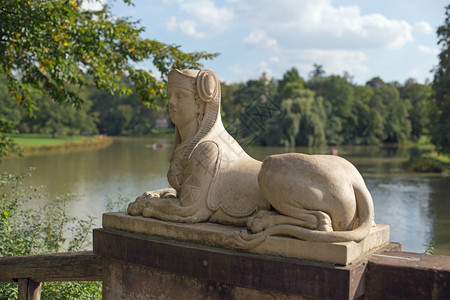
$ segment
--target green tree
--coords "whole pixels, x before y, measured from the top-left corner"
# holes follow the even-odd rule
[[[138,99],[152,106],[157,106],[164,102],[164,82],[154,76],[151,71],[135,68],[136,62],[151,60],[153,64],[164,77],[172,68],[193,68],[201,66],[199,59],[211,59],[217,55],[203,52],[184,53],[178,45],[169,45],[153,40],[141,38],[143,27],[128,18],[120,18],[112,15],[109,6],[105,5],[101,10],[95,11],[81,9],[84,0],[58,0],[48,1],[28,0],[1,1],[0,8],[0,72],[6,75],[9,92],[31,115],[39,105],[32,96],[35,90],[40,90],[58,103],[70,103],[78,107],[84,102],[77,92],[77,88],[86,84],[85,73],[92,77],[96,86],[112,93],[130,94],[132,90],[119,84],[122,74],[126,74],[131,80]],[[3,139],[9,128],[4,120],[0,120],[0,138]],[[130,0],[124,0],[127,4],[132,4]]]
[[[99,132],[103,134],[114,135],[140,135],[149,134],[154,125],[155,120],[159,117],[166,117],[166,110],[156,110],[151,108],[136,100],[136,94],[126,95],[112,95],[104,91],[90,87],[88,93],[88,98],[92,100],[93,104],[91,111],[98,119],[97,127]]]
[[[24,111],[22,107],[15,100],[10,94],[7,85],[5,81],[5,76],[0,75],[0,160],[1,162],[1,157],[6,156],[11,152],[20,152],[19,148],[7,134],[2,134],[1,131],[10,133],[14,131],[15,125],[22,119],[24,115]]]
[[[37,100],[40,105],[40,112],[34,116],[25,116],[19,125],[19,132],[50,134],[54,137],[58,135],[79,135],[83,133],[97,134],[96,117],[90,111],[92,103],[89,99],[85,100],[82,106],[78,109],[69,103],[64,103],[60,104],[51,99],[47,96],[42,96]]]
[[[224,82],[221,82],[221,104],[222,108],[221,111],[222,117],[225,123],[231,123],[232,119],[232,116],[236,116],[237,115],[236,108],[234,104],[234,96],[237,90],[241,88],[242,88],[243,84],[241,83],[233,83],[229,84]]]
[[[264,144],[264,133],[266,123],[279,109],[277,103],[273,100],[276,93],[276,86],[274,86],[274,82],[270,82],[266,85],[265,81],[259,80],[250,80],[243,84],[239,84],[233,93],[233,98],[231,108],[229,101],[223,103],[226,112],[224,122],[226,128],[241,144],[245,146],[257,140]]]
[[[353,111],[352,115],[347,123],[346,133],[348,134],[347,143],[352,144],[380,144],[383,137],[383,120],[379,111],[370,105],[370,101],[374,94],[373,88],[366,86],[356,86],[354,89],[354,93],[355,101],[353,107]]]
[[[366,86],[372,87],[374,93],[369,102],[370,107],[378,111],[383,122],[383,133],[380,140],[385,143],[402,143],[408,141],[410,138],[411,128],[411,124],[408,118],[408,110],[410,109],[410,105],[409,101],[401,99],[398,90],[396,86],[384,83],[380,78],[374,78],[366,84]]]
[[[411,139],[417,142],[424,132],[429,126],[429,120],[426,111],[428,105],[432,95],[432,89],[431,85],[426,85],[420,84],[416,82],[412,79],[408,79],[403,86],[400,86],[399,89],[401,99],[410,103],[408,114],[408,118],[411,124]]]
[[[297,68],[293,67],[284,74],[282,79],[278,82],[278,98],[282,100],[295,97],[295,93],[304,89],[304,85],[305,83],[303,78],[299,74]]]
[[[317,98],[322,96],[327,116],[326,135],[328,143],[335,144],[339,144],[346,143],[347,135],[349,135],[344,132],[350,127],[346,125],[352,115],[352,108],[354,103],[353,86],[343,77],[335,75],[331,75],[326,77],[314,77],[309,81],[308,81],[306,86],[315,92]]]
[[[314,63],[313,68],[314,68],[313,71],[311,71],[310,75],[311,79],[315,79],[322,78],[325,74],[325,69],[324,71],[323,66],[318,64]]]
[[[431,105],[431,115],[430,119],[431,123],[431,127],[430,131],[431,135],[431,140],[437,147],[438,151],[445,153],[450,153],[450,5],[447,5],[445,9],[445,23],[437,28],[438,44],[441,47],[441,51],[439,55],[439,63],[434,72],[434,77],[432,85],[435,96],[434,102]]]
[[[280,113],[278,113],[266,123],[265,141],[269,145],[278,145],[283,144],[290,147],[297,146],[301,146],[318,147],[326,144],[325,132],[326,114],[321,97],[315,97],[313,91],[305,89],[296,92],[297,97],[293,99],[286,99],[282,101]]]

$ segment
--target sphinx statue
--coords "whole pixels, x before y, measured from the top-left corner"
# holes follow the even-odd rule
[[[158,219],[173,222],[190,223],[207,222],[246,227],[237,239],[242,248],[254,246],[269,236],[280,235],[309,241],[334,242],[361,241],[368,235],[374,223],[374,211],[372,198],[361,175],[351,163],[341,157],[330,155],[310,155],[295,153],[272,155],[265,158],[263,162],[256,160],[249,156],[223,126],[220,113],[221,92],[219,79],[211,70],[172,70],[168,76],[167,94],[169,101],[169,115],[175,126],[175,139],[170,158],[170,165],[167,176],[172,187],[144,193],[128,206],[127,212],[132,215]]]

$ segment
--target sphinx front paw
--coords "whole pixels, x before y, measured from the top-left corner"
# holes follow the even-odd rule
[[[154,212],[152,208],[151,208],[145,207],[147,208],[143,208],[142,212],[142,216],[145,217],[149,218],[154,216]]]
[[[134,216],[140,215],[141,211],[141,209],[139,203],[135,202],[130,202],[127,209],[127,213]]]

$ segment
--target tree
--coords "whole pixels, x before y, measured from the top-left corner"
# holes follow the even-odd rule
[[[299,75],[298,70],[294,67],[291,68],[291,69],[286,72],[283,76],[283,78],[279,81],[278,86],[278,97],[282,100],[294,97],[296,92],[298,92],[304,89],[304,82],[303,78]]]
[[[137,101],[135,94],[127,95],[111,95],[104,91],[90,87],[87,91],[88,95],[87,98],[91,99],[93,104],[90,112],[98,118],[97,126],[100,133],[111,135],[142,135],[151,133],[155,120],[159,117],[166,117],[167,113],[166,110],[158,110],[152,109],[146,106],[141,102]],[[124,85],[129,85],[129,81],[124,78]]]
[[[439,55],[439,64],[434,71],[434,77],[432,85],[435,96],[434,102],[431,105],[431,117],[430,115],[431,126],[430,130],[432,143],[436,145],[438,151],[445,153],[450,153],[450,5],[446,5],[446,13],[445,23],[437,28],[438,43],[441,47],[441,51]]]
[[[317,79],[322,78],[325,74],[325,70],[324,72],[323,66],[315,63],[313,66],[314,70],[312,71],[311,71],[310,75],[311,79]]]
[[[383,120],[379,111],[370,105],[370,102],[374,94],[373,88],[366,86],[356,86],[354,90],[355,100],[352,116],[349,120],[347,124],[346,134],[348,134],[347,140],[346,142],[353,144],[380,144],[383,134]]]
[[[399,87],[400,96],[403,101],[407,101],[411,104],[408,113],[408,117],[411,123],[411,139],[417,142],[424,132],[428,127],[429,122],[428,117],[426,114],[426,108],[431,98],[432,93],[432,89],[430,85],[426,85],[420,84],[416,82],[412,79],[408,79],[403,86]]]
[[[347,127],[348,129],[347,122],[352,114],[352,107],[354,102],[353,87],[350,83],[347,82],[346,78],[335,75],[330,75],[330,76],[318,78],[313,78],[307,82],[306,86],[315,92],[316,97],[322,97],[328,118],[327,117],[326,131],[326,135],[328,143],[333,144],[341,144],[345,142],[344,132]]]
[[[139,27],[139,23],[128,18],[120,18],[112,15],[108,5],[97,11],[81,9],[84,0],[57,0],[47,1],[31,0],[27,1],[12,0],[0,2],[0,71],[6,75],[9,91],[31,116],[39,105],[31,96],[36,89],[42,91],[58,103],[66,102],[78,107],[84,102],[77,92],[78,88],[86,84],[86,74],[92,77],[96,86],[111,93],[131,94],[132,89],[119,85],[122,74],[127,75],[131,80],[138,99],[149,105],[158,106],[164,103],[164,83],[163,78],[158,79],[148,70],[136,68],[134,63],[150,59],[163,77],[173,68],[195,68],[201,66],[200,59],[213,59],[218,54],[210,54],[203,52],[183,53],[178,45],[169,45],[153,40],[141,38],[144,27]],[[4,125],[4,120],[0,120],[1,138],[9,131]],[[122,0],[131,6],[131,0]]]
[[[270,119],[266,123],[266,129],[264,139],[267,145],[272,145],[277,146],[281,144],[292,147],[297,146],[319,147],[326,144],[325,133],[326,114],[321,97],[315,97],[314,92],[306,88],[295,93],[296,97],[292,99],[284,99],[281,103],[281,109]]]
[[[410,105],[409,101],[400,99],[399,91],[396,86],[384,83],[375,78],[372,80],[378,83],[372,87],[374,93],[370,100],[369,105],[372,108],[377,110],[380,115],[383,122],[383,133],[380,138],[382,143],[402,143],[409,140],[411,131],[411,124],[408,118],[408,110],[410,109]]]
[[[26,115],[19,125],[20,132],[40,133],[45,134],[51,134],[53,138],[59,135],[79,135],[83,133],[93,134],[97,134],[98,132],[95,122],[96,122],[96,118],[89,112],[92,105],[91,100],[85,100],[84,104],[78,109],[67,103],[58,104],[47,96],[42,96],[37,98],[40,106],[40,112],[33,117],[30,117]]]

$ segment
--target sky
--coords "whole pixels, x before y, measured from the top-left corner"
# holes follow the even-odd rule
[[[128,6],[119,0],[111,1],[113,15],[130,17],[134,20],[140,20],[140,25],[146,28],[143,37],[181,46],[182,51],[204,51],[221,54],[212,61],[204,61],[204,67],[214,71],[223,82],[236,83],[259,78],[264,71],[273,79],[280,79],[287,70],[296,67],[303,79],[308,79],[314,64],[322,65],[325,75],[343,75],[345,71],[356,84],[364,85],[367,81],[377,76],[387,83],[395,81],[403,83],[411,77],[421,84],[433,79],[432,68],[438,64],[437,56],[440,51],[437,43],[436,28],[444,23],[447,1],[441,0],[172,0],[133,0],[134,6]],[[145,62],[140,67],[154,70],[150,62]]]

